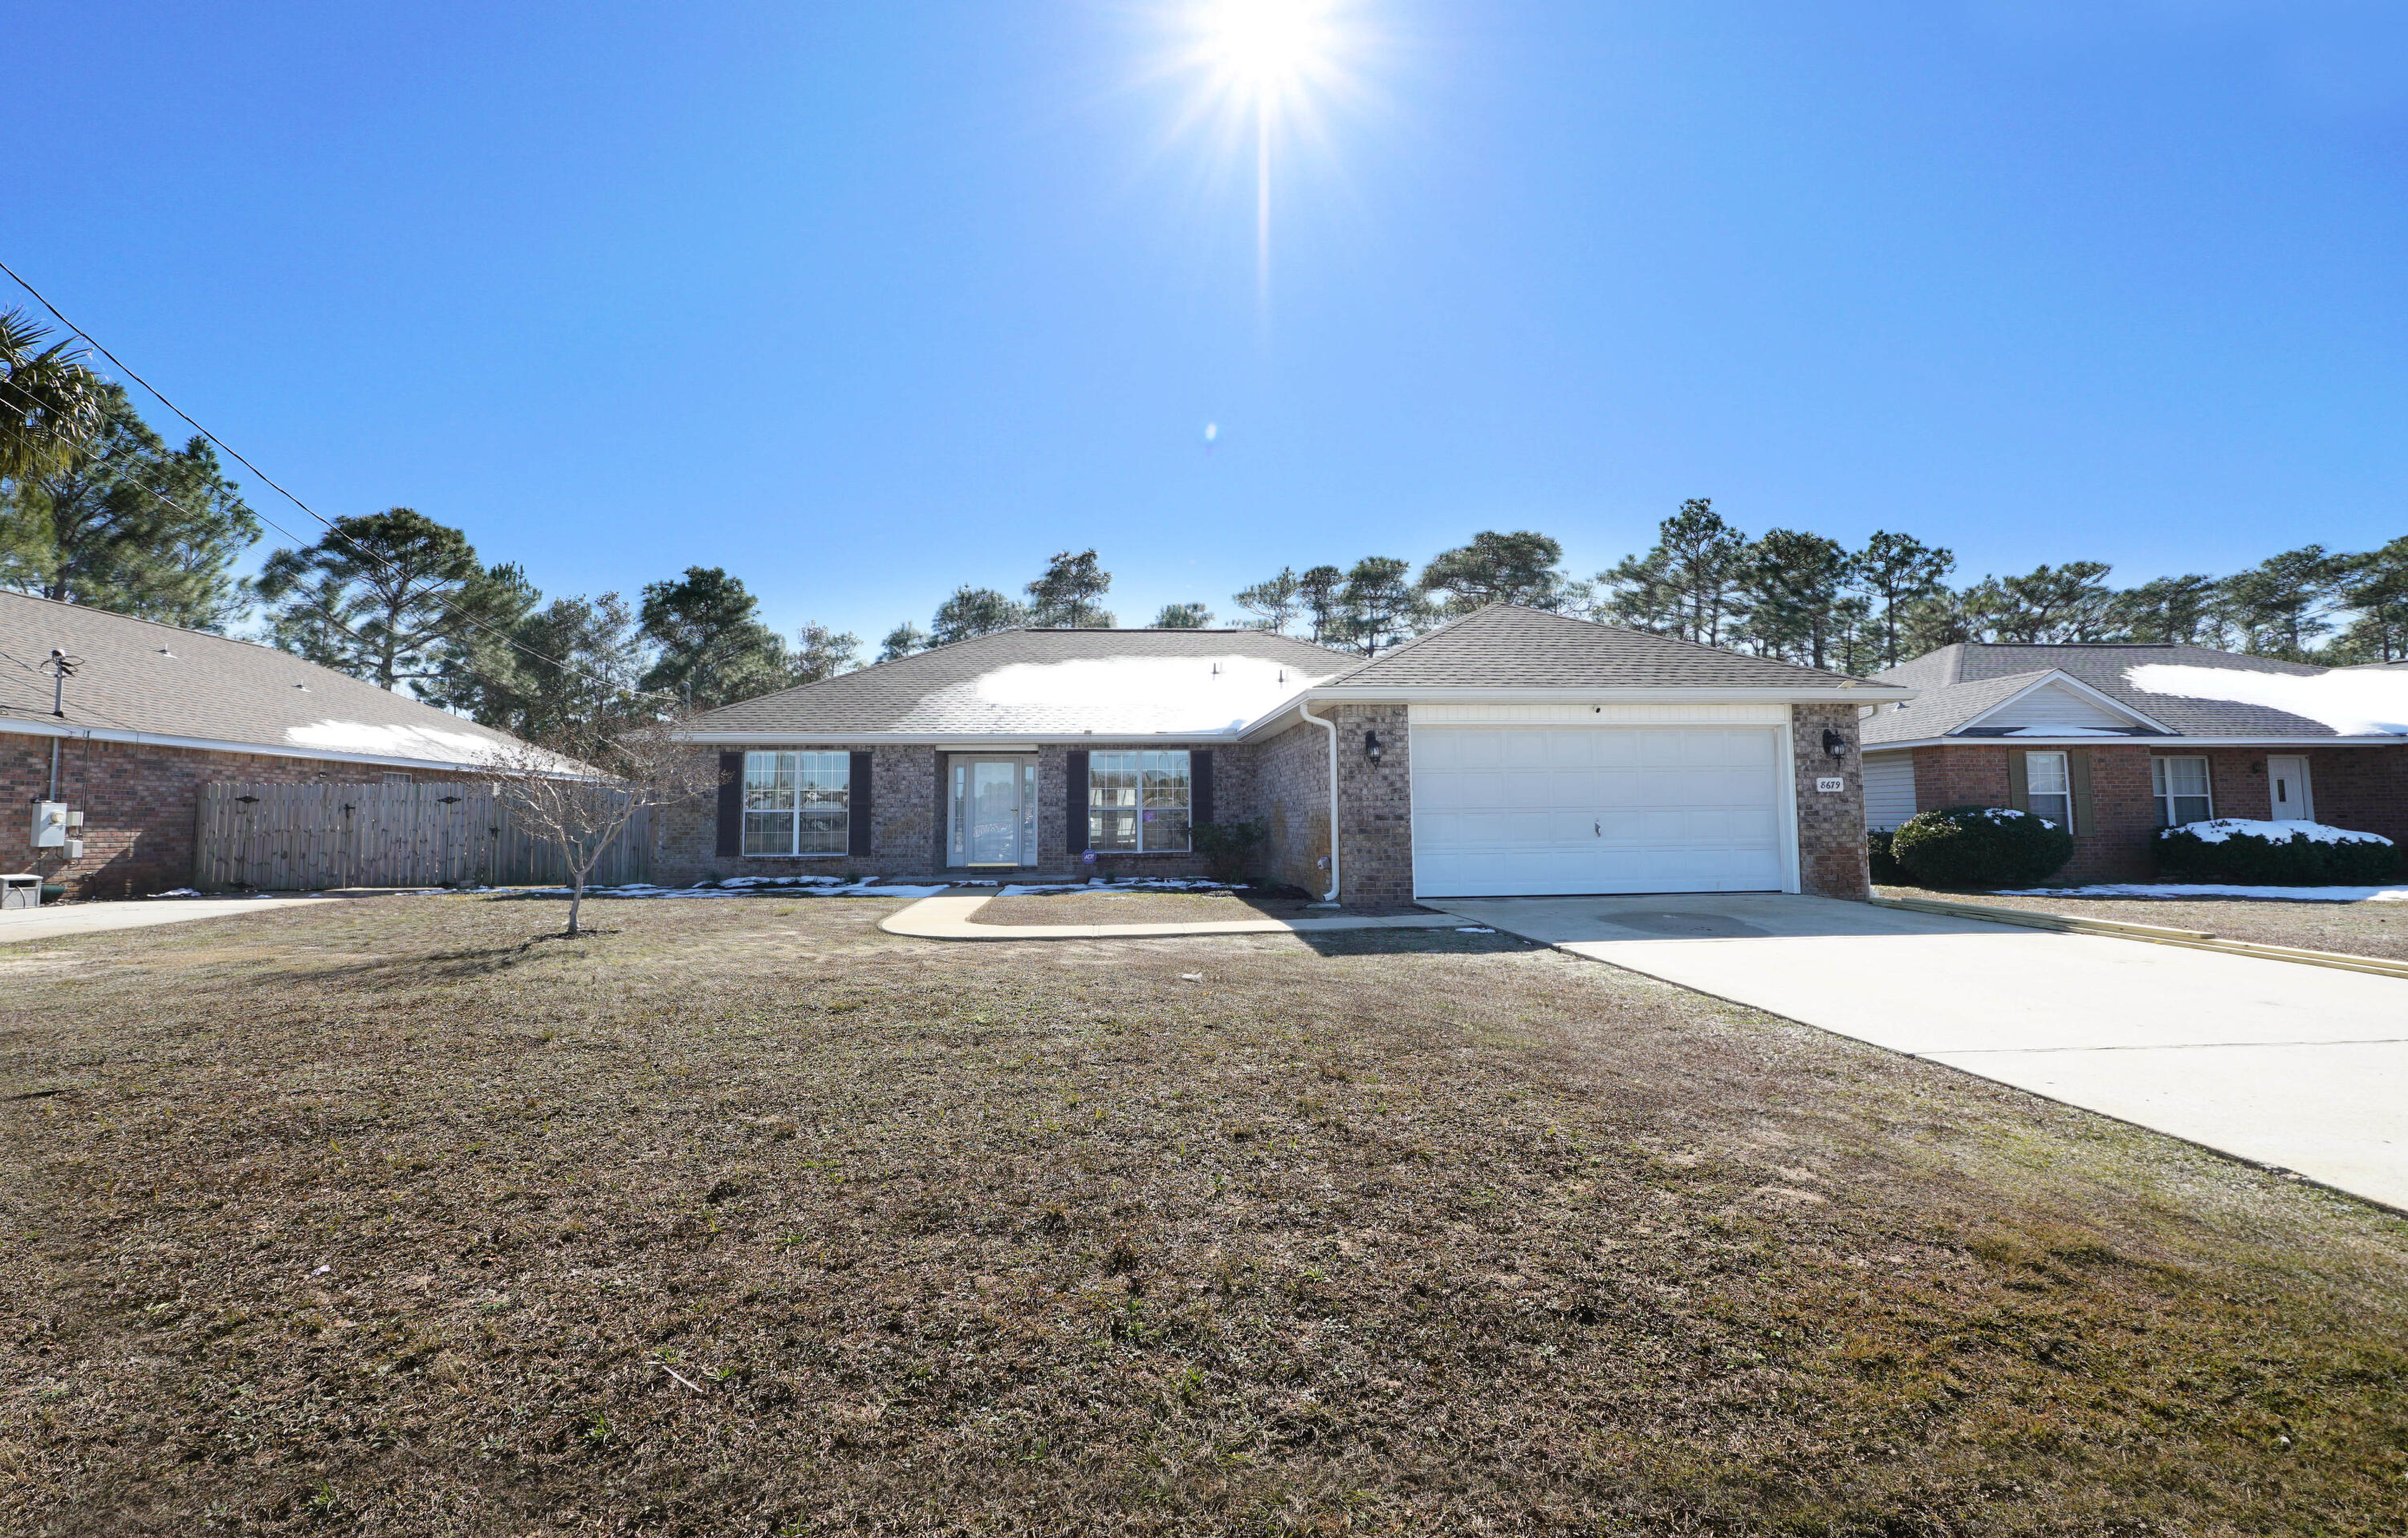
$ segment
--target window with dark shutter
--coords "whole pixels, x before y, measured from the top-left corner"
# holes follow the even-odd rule
[[[1090,841],[1089,753],[1085,750],[1072,750],[1067,755],[1066,790],[1066,833],[1068,852],[1074,855],[1088,850]]]
[[[1194,750],[1191,754],[1191,797],[1192,823],[1198,825],[1209,825],[1214,822],[1214,797],[1213,753],[1210,750]]]
[[[740,855],[742,842],[744,755],[741,752],[724,752],[719,755],[719,777],[716,810],[716,855],[724,858]]]
[[[873,754],[865,750],[850,754],[848,855],[853,857],[867,857],[872,854],[873,773]]]

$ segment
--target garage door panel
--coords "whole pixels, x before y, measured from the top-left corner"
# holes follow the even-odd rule
[[[1787,794],[1785,774],[1776,772],[1785,742],[1776,728],[1615,726],[1417,727],[1412,744],[1416,889],[1430,897],[1595,892],[1779,890],[1786,881],[1780,798]]]

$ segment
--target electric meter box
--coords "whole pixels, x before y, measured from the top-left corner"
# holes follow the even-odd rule
[[[33,810],[33,846],[36,848],[61,848],[66,843],[68,810],[66,803],[51,801],[36,801]]]

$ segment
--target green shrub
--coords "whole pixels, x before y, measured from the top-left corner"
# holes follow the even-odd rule
[[[1869,877],[1873,884],[1887,885],[1905,884],[1910,877],[1895,856],[1893,849],[1893,831],[1877,829],[1868,831],[1867,841]]]
[[[2068,830],[2035,815],[2005,808],[1958,806],[1919,812],[1895,831],[1890,850],[1898,864],[1920,884],[1942,887],[1989,887],[2031,885],[2046,879],[2069,861],[2073,842]]]
[[[2269,823],[2240,819],[2221,819],[2159,830],[2155,843],[2159,874],[2180,881],[2258,885],[2359,885],[2389,881],[2400,870],[2399,849],[2380,836],[2312,824]]]
[[[1195,849],[1205,857],[1216,880],[1234,884],[1254,874],[1252,868],[1256,849],[1268,842],[1268,822],[1260,817],[1240,822],[1222,822],[1196,825],[1192,830]]]

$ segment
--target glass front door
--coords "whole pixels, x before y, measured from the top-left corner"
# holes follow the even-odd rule
[[[1035,864],[1035,762],[1024,757],[973,758],[956,755],[951,763],[952,788],[948,862],[956,866],[1019,866]]]

